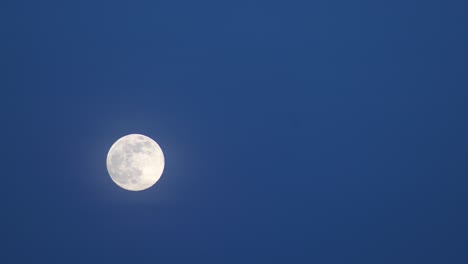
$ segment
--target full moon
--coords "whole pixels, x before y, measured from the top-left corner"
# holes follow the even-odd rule
[[[165,162],[162,150],[158,144],[153,140],[146,136],[138,134],[130,134],[119,139],[113,144],[108,153],[106,162],[108,172],[112,180],[120,187],[132,191],[140,191],[151,187],[157,182],[163,173]]]

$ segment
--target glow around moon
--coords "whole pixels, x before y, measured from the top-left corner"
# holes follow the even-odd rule
[[[112,180],[118,185],[126,190],[135,191],[140,191],[149,188],[157,182],[163,173],[165,162],[163,153],[159,145],[153,140],[146,136],[138,134],[131,134],[121,138],[114,143],[110,149],[107,156],[107,169]]]

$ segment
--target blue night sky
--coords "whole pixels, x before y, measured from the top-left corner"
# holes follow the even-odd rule
[[[49,1],[8,0],[0,2],[0,68],[1,172],[0,264],[40,263],[320,263],[394,264],[399,263],[468,264],[468,3],[463,0],[357,0],[278,1],[256,0],[216,1],[212,0],[130,1],[115,0]],[[106,152],[117,139],[129,133],[145,134],[156,140],[164,150],[167,166],[157,185],[142,192],[128,192],[114,184],[106,171]]]

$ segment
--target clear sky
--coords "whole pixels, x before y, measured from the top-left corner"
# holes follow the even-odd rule
[[[423,263],[468,263],[468,67],[467,0],[361,0],[276,1],[272,0],[200,1],[124,1],[120,0],[40,1],[8,0],[0,2],[0,76],[1,164],[0,263],[44,263],[349,263],[368,264]],[[116,139],[131,133],[145,134],[156,140],[165,152],[166,170],[158,183],[144,192],[129,192],[118,187],[108,176],[105,165],[107,152]]]

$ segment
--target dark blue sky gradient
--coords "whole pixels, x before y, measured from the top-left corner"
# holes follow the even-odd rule
[[[0,2],[0,108],[2,148],[0,263],[324,263],[392,264],[399,263],[468,263],[468,65],[467,2],[462,0],[320,1],[119,1],[33,1],[9,0]],[[167,169],[155,187],[139,193],[124,191],[112,182],[105,168],[106,153],[116,139],[130,133],[142,133],[155,139],[165,151]]]

